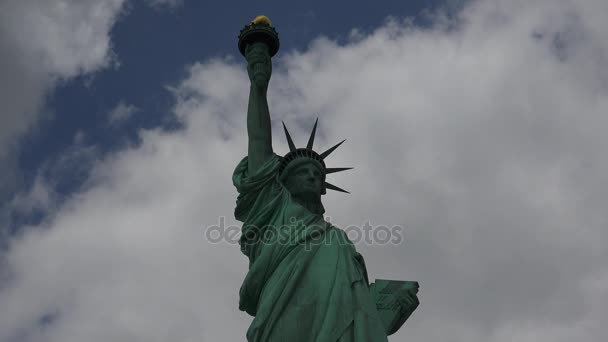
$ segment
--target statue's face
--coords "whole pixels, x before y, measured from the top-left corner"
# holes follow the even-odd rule
[[[298,166],[289,173],[286,180],[285,185],[293,196],[308,196],[313,195],[316,197],[321,195],[324,178],[323,172],[313,163],[305,163]]]

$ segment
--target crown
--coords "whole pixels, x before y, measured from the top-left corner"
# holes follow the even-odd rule
[[[314,162],[323,171],[325,175],[351,169],[353,167],[327,168],[325,165],[324,159],[346,140],[343,140],[337,144],[320,154],[319,154],[313,150],[313,145],[318,121],[317,117],[307,144],[306,148],[296,148],[296,147],[283,121],[283,126],[290,151],[281,159],[279,167],[279,175],[281,179],[287,176],[289,170],[303,162]],[[349,192],[325,181],[324,182],[321,194],[325,194],[327,189],[348,193]]]

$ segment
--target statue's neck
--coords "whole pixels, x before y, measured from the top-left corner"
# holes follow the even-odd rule
[[[323,215],[325,211],[325,210],[320,199],[321,198],[314,198],[298,196],[292,196],[292,197],[295,201],[297,203],[310,211],[311,213],[319,215]]]

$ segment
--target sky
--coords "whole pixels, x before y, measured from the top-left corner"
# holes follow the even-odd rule
[[[329,192],[323,199],[327,217],[338,227],[379,225],[403,227],[403,240],[389,244],[360,241],[356,246],[365,258],[370,278],[418,280],[421,305],[391,341],[606,341],[608,313],[608,186],[608,141],[604,138],[608,120],[608,26],[604,19],[608,4],[603,0],[509,0],[376,2],[344,5],[315,2],[288,4],[284,2],[207,4],[191,0],[0,0],[0,328],[0,341],[242,341],[252,317],[238,310],[238,291],[247,270],[247,259],[232,240],[212,241],[206,232],[215,225],[240,226],[233,216],[237,192],[231,182],[232,171],[246,153],[246,111],[249,81],[236,38],[240,29],[257,14],[268,14],[279,33],[282,47],[273,60],[273,72],[268,93],[275,153],[288,152],[281,124],[284,120],[298,146],[304,144],[316,117],[320,117],[315,146],[321,151],[346,138],[327,166],[354,166],[353,170],[328,176],[328,181],[352,193]]]

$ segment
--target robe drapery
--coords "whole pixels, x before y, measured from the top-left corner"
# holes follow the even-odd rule
[[[248,157],[243,158],[237,166],[233,174],[233,182],[239,194],[236,203],[235,218],[243,223],[240,244],[241,250],[249,259],[249,270],[240,289],[239,309],[255,316],[247,332],[247,340],[251,342],[300,341],[339,342],[387,341],[387,337],[370,293],[365,265],[362,257],[342,230],[325,221],[322,215],[314,214],[294,201],[278,177],[280,157],[274,153],[253,175],[248,175]]]

